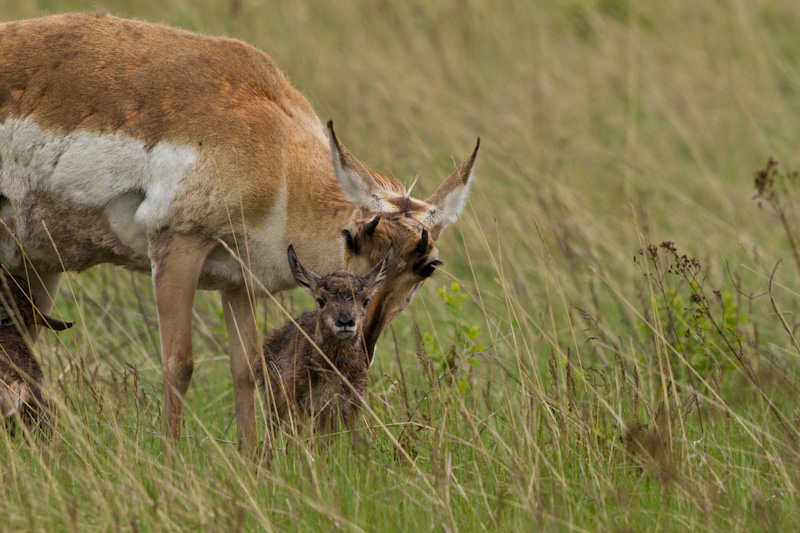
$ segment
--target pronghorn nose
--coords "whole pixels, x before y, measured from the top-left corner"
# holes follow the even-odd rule
[[[354,317],[350,316],[348,317],[341,317],[337,318],[337,326],[342,327],[351,327],[355,326],[355,322]]]

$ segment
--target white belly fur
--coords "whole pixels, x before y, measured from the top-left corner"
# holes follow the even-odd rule
[[[57,199],[60,204],[78,209],[99,209],[105,212],[112,229],[122,244],[145,256],[147,251],[147,233],[167,223],[170,209],[180,182],[196,168],[198,157],[195,148],[164,142],[149,146],[137,139],[121,135],[100,134],[83,131],[59,133],[44,130],[31,120],[10,119],[0,125],[0,192],[14,204],[22,205],[29,194]],[[24,244],[26,239],[24,223],[17,226],[17,236]]]
[[[172,207],[182,181],[197,170],[199,158],[196,148],[163,141],[151,146],[138,139],[118,134],[100,134],[83,131],[60,133],[44,130],[31,120],[9,119],[0,125],[0,193],[4,198],[0,198],[0,262],[11,271],[21,268],[22,258],[16,243],[21,241],[34,265],[55,270],[62,262],[67,270],[81,270],[102,262],[110,262],[141,270],[149,270],[148,235],[154,230],[169,225]],[[247,228],[247,245],[239,238],[240,255],[267,290],[274,292],[294,286],[286,258],[284,236],[287,214],[287,189],[284,181],[277,199],[265,220],[257,227]],[[214,250],[204,266],[200,288],[214,288],[241,284],[244,279],[242,265],[221,246]],[[51,236],[58,248],[58,254],[54,253]]]
[[[63,134],[46,131],[30,120],[11,119],[0,125],[0,189],[10,200],[20,200],[27,192],[35,191],[59,195],[64,202],[77,206],[107,206],[111,201],[127,192],[141,191],[145,198],[135,211],[135,222],[146,230],[156,229],[165,223],[179,183],[196,168],[198,158],[196,148],[163,142],[150,146],[139,140],[121,135],[108,135],[79,131]]]

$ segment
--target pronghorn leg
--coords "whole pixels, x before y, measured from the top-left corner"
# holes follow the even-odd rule
[[[204,262],[215,244],[197,236],[187,236],[163,230],[151,236],[149,250],[152,263],[152,273],[161,342],[162,367],[165,389],[165,409],[166,433],[175,440],[180,437],[183,401],[191,379],[193,368],[191,328],[192,311],[194,296]]]
[[[28,273],[28,281],[30,289],[30,295],[35,303],[37,310],[45,315],[49,315],[53,308],[63,274],[59,272],[40,274],[32,271]],[[35,341],[38,336],[39,326],[34,323],[29,326],[28,330],[32,341]]]
[[[257,305],[252,293],[245,289],[222,291],[222,303],[229,342],[230,366],[233,378],[237,428],[241,448],[247,453],[254,451],[257,440],[254,395],[254,378],[252,372],[253,363],[259,355],[259,348],[256,317]]]

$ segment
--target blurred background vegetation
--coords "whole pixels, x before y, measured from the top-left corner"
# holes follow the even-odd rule
[[[445,272],[427,282],[412,305],[381,340],[368,401],[385,424],[415,422],[414,430],[391,430],[417,461],[410,466],[395,457],[393,445],[379,430],[370,433],[376,456],[353,462],[346,445],[284,457],[257,475],[235,453],[232,394],[217,296],[202,293],[196,307],[196,371],[188,402],[194,411],[180,465],[165,467],[159,433],[161,384],[155,316],[148,278],[103,266],[65,281],[58,309],[81,327],[41,342],[42,358],[65,404],[64,437],[54,445],[68,450],[113,449],[117,452],[69,462],[61,474],[49,454],[33,451],[18,439],[0,440],[0,450],[16,458],[2,510],[15,527],[171,528],[236,526],[250,528],[513,529],[535,524],[546,529],[631,530],[650,529],[790,530],[798,525],[797,376],[798,274],[785,228],[799,228],[795,180],[778,176],[779,203],[756,199],[752,173],[773,155],[785,170],[800,168],[800,4],[792,0],[647,2],[634,0],[426,1],[108,0],[103,2],[0,0],[0,21],[78,10],[97,10],[244,40],[269,54],[361,161],[410,185],[419,176],[413,195],[424,198],[482,138],[474,184],[464,216],[438,241]],[[106,468],[122,468],[116,482],[88,476],[81,496],[68,479]],[[700,261],[696,280],[674,275],[682,253]],[[263,328],[274,328],[284,321],[273,305],[264,312]],[[107,493],[120,484],[143,498],[124,501]],[[646,250],[667,240],[677,244],[677,256],[667,247]],[[297,309],[309,307],[306,298],[297,294]],[[281,298],[295,310],[293,295]],[[43,493],[49,503],[31,504]]]

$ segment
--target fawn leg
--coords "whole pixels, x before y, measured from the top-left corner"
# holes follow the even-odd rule
[[[344,409],[343,418],[344,426],[352,433],[352,443],[354,451],[359,453],[363,451],[364,443],[357,428],[358,410],[355,406],[348,406]]]

